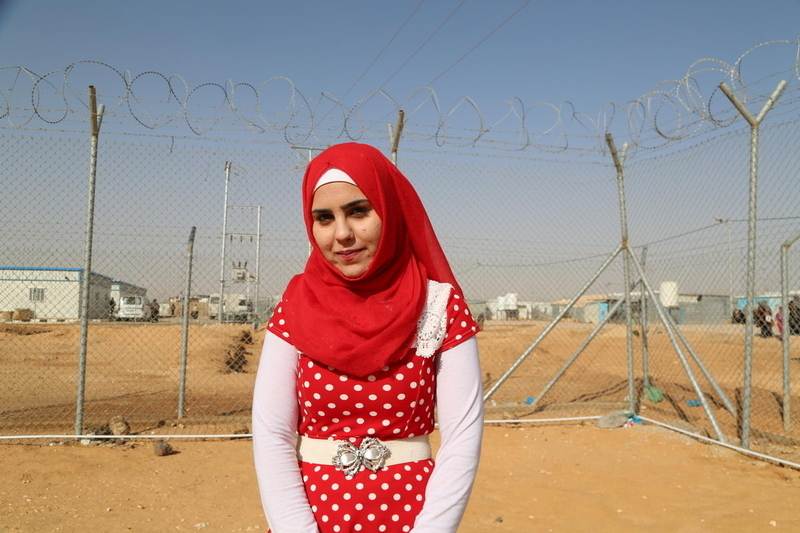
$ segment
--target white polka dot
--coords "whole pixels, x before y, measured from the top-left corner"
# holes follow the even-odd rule
[[[310,385],[311,384],[307,381],[305,381],[303,385],[304,387],[308,388]]]
[[[395,416],[399,417],[397,418],[401,418],[405,415],[404,414],[403,412],[397,412]]]
[[[406,533],[410,532],[411,531],[410,526],[406,525],[407,526],[403,526],[402,531]]]
[[[312,511],[316,513],[318,511],[318,507],[315,505],[311,507]]]
[[[369,400],[374,401],[378,399],[377,395],[373,394],[372,394],[368,396]]]
[[[453,305],[453,310],[457,311],[461,308],[457,305]]]
[[[339,486],[339,484],[338,483],[334,483],[331,485],[331,489],[334,490],[338,490]]]
[[[389,488],[389,484],[387,483],[384,483],[380,485],[383,490],[388,490]]]
[[[368,381],[373,382],[377,379],[376,376],[372,375],[369,375],[367,378]]]
[[[317,414],[322,417],[324,417],[325,416],[325,412],[323,411],[318,411]]]
[[[339,525],[334,525],[333,527],[333,531],[337,533],[339,532],[341,528],[340,527]]]
[[[327,522],[329,521],[329,517],[326,515],[322,515],[321,519],[323,522]]]
[[[349,427],[344,427],[343,430],[344,432],[349,433],[351,430],[351,428]]]
[[[340,375],[339,378],[340,381],[344,382],[348,380],[348,377],[344,375]]]
[[[462,335],[458,334],[460,335],[456,335],[455,338],[455,340],[460,340],[462,337]]]
[[[312,405],[313,404],[309,401],[305,401],[304,405],[307,407],[311,407]]]
[[[376,432],[377,431],[373,428],[368,428],[367,430],[367,434],[370,435],[374,435]]]
[[[281,319],[277,322],[281,325],[284,325],[285,324],[285,320],[283,319]]]
[[[386,531],[386,526],[384,525],[380,525],[378,529],[380,533]]]
[[[363,403],[356,403],[355,406],[356,408],[361,409],[365,406],[364,405]]]
[[[288,332],[284,332],[283,331],[282,336],[287,338],[289,337],[289,333]]]
[[[309,361],[307,364],[308,368],[313,368],[314,364],[313,361]]]
[[[322,376],[321,373],[315,373],[313,377],[317,380],[321,379]]]
[[[363,425],[365,421],[365,419],[363,418],[357,418],[356,421],[358,425]]]
[[[328,408],[333,409],[335,409],[336,408],[336,404],[332,403],[329,403],[327,404]]]
[[[391,425],[391,421],[387,419],[385,419],[382,421],[382,425],[387,427],[390,425]]]
[[[404,465],[404,470],[407,471],[411,471],[411,466],[409,465]]]
[[[376,500],[377,499],[377,495],[375,493],[372,493],[368,494],[368,499],[372,500]]]
[[[386,403],[384,405],[383,403],[383,408],[388,410],[392,408],[392,404]]]
[[[350,514],[346,514],[342,517],[345,522],[347,522],[351,520],[351,518],[352,518]]]
[[[377,479],[377,474],[373,473],[372,472],[369,476],[369,479],[373,481]]]
[[[404,375],[402,374],[397,374],[395,377],[395,379],[402,381],[404,379]]]
[[[391,432],[394,434],[398,434],[402,431],[401,430],[400,428],[396,428]]]
[[[406,367],[410,369],[414,368],[414,363],[412,362],[410,362],[406,364]]]
[[[327,481],[328,480],[330,476],[328,474],[324,474],[321,478],[323,481]]]
[[[335,387],[331,384],[327,384],[325,387],[325,390],[330,391],[332,391],[334,388]]]
[[[409,484],[407,484],[406,483],[405,488],[407,491],[411,491],[413,489],[413,485]]]
[[[382,387],[383,390],[388,392],[389,391],[392,389],[391,385],[390,385],[387,384]]]
[[[309,486],[309,490],[312,492],[316,491],[317,488],[315,484],[313,484]]]
[[[375,516],[374,514],[369,514],[368,513],[367,518],[370,521],[374,521],[376,517]]]
[[[406,504],[404,507],[404,510],[407,512],[411,511],[412,507],[410,504]]]
[[[458,294],[453,294],[453,298],[456,299],[460,299],[460,295]]]
[[[393,498],[395,501],[399,501],[401,499],[401,495],[399,494],[395,494],[394,493]]]
[[[304,476],[303,477],[303,481],[304,483],[308,481],[308,476],[306,475]]]
[[[362,483],[357,483],[355,486],[356,489],[361,490],[364,488],[364,484]]]
[[[342,497],[343,497],[344,500],[350,500],[352,496],[351,495],[350,493],[344,493]]]
[[[400,394],[398,394],[397,399],[400,400],[404,400],[406,397],[406,395],[402,393]]]
[[[381,369],[381,371],[385,371],[384,372],[389,370],[389,366],[383,366]]]
[[[416,496],[416,500],[418,501],[422,501],[423,499],[423,498],[422,494],[417,494]]]
[[[356,531],[360,531],[362,529],[362,525],[360,524],[355,524],[354,526],[354,530]]]
[[[417,383],[415,382],[411,382],[409,385],[409,386],[411,389],[415,389],[417,387]]]
[[[329,497],[325,494],[323,494],[319,496],[321,501],[326,501],[328,498]]]
[[[379,414],[375,411],[370,411],[369,414],[370,416],[375,417]]]
[[[391,519],[396,522],[399,521],[400,518],[399,515],[395,514],[393,515],[392,515]]]
[[[338,511],[339,509],[339,505],[337,504],[333,504],[331,507],[332,510],[334,511]]]
[[[350,397],[346,394],[341,394],[340,397],[341,400],[346,400]]]
[[[355,391],[361,391],[363,388],[363,386],[359,384],[357,384],[353,387]]]
[[[384,511],[388,510],[388,504],[384,504],[386,503],[382,504],[381,503],[380,508],[383,512]]]
[[[319,393],[315,393],[311,396],[313,396],[313,398],[318,400],[321,399],[321,395]]]

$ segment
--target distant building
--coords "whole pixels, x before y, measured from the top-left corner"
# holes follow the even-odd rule
[[[81,296],[81,281],[83,277],[83,269],[77,268],[18,267],[0,266],[0,311],[11,312],[26,310],[25,314],[33,320],[76,320],[80,318]],[[145,290],[96,273],[91,273],[90,282],[88,315],[90,319],[110,318],[110,299],[116,294],[115,301],[118,305],[120,295],[124,295],[128,289],[147,292]]]

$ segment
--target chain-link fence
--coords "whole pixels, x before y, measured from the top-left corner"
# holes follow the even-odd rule
[[[798,91],[791,85],[761,124],[755,240],[749,239],[750,128],[731,112],[713,128],[703,126],[657,146],[644,134],[625,151],[623,189],[604,135],[575,139],[585,153],[566,148],[533,150],[529,139],[519,151],[498,150],[500,132],[486,148],[449,126],[407,123],[400,145],[398,165],[418,189],[473,310],[484,328],[479,337],[489,418],[568,418],[632,409],[643,416],[738,444],[746,428],[753,448],[797,462],[800,335],[790,335],[792,312],[781,308],[788,359],[777,323],[784,282],[791,297],[800,293],[797,246],[791,246],[800,231]],[[22,90],[6,83],[6,103],[18,92],[37,95],[32,105],[7,105],[0,132],[0,224],[0,367],[3,377],[0,435],[11,436],[109,432],[117,416],[140,434],[227,434],[248,432],[251,396],[265,320],[290,277],[302,269],[308,250],[300,209],[299,184],[307,159],[330,143],[353,139],[389,147],[374,126],[355,136],[351,128],[326,143],[310,136],[291,138],[292,118],[279,130],[287,142],[231,126],[214,107],[184,101],[188,127],[169,123],[167,111],[148,122],[132,103],[132,81],[123,99],[99,92],[109,106],[99,136],[95,187],[89,188],[90,144],[82,106],[62,103],[87,98],[60,88],[63,115],[42,103],[41,89]],[[748,341],[746,333],[748,246],[754,243],[754,302],[769,306],[773,323]],[[85,272],[89,212],[93,212],[91,273]],[[88,280],[88,316],[81,316],[81,289]],[[628,250],[631,257],[627,301],[624,262]],[[621,229],[621,201],[625,203],[627,242]],[[204,133],[208,122],[218,127],[213,137]],[[780,268],[783,248],[789,268]],[[155,103],[173,106],[173,97]]]

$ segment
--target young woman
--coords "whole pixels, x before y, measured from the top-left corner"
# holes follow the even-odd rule
[[[253,422],[255,466],[264,508],[272,533],[455,532],[461,520],[478,466],[483,423],[482,386],[475,335],[478,330],[420,200],[410,183],[376,148],[351,142],[329,148],[311,161],[302,183],[303,213],[312,250],[304,271],[290,281],[267,327],[254,395]],[[427,437],[433,430],[435,409],[442,440],[434,463]]]

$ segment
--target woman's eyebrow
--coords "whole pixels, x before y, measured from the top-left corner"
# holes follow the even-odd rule
[[[340,209],[345,210],[357,205],[370,201],[367,199],[357,199],[341,206],[340,205]],[[314,209],[310,212],[313,214],[318,213],[328,213],[332,211],[331,209],[324,208],[320,209]]]

